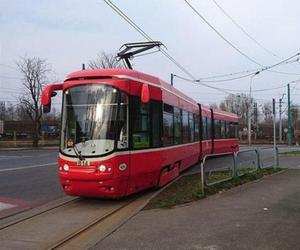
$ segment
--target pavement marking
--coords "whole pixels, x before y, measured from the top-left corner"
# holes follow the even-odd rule
[[[34,156],[25,156],[27,155],[24,156],[20,155],[22,156],[18,156],[6,155],[0,155],[0,158],[29,158]]]
[[[0,172],[4,172],[13,171],[27,169],[36,168],[48,166],[53,166],[57,164],[57,162],[53,162],[51,163],[44,164],[29,166],[27,166],[14,168],[0,169]]]
[[[3,210],[9,209],[17,206],[12,204],[1,202],[0,203],[0,211]]]

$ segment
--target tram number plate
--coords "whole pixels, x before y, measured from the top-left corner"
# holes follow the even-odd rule
[[[90,165],[89,161],[85,160],[79,160],[78,162],[77,160],[77,165],[80,166],[89,166]]]

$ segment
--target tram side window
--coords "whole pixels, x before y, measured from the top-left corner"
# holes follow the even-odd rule
[[[183,143],[188,143],[189,141],[189,123],[188,112],[183,110],[182,111],[182,135]]]
[[[225,121],[221,120],[220,122],[221,126],[221,138],[225,139],[226,137],[226,130]]]
[[[128,146],[128,126],[127,122],[128,120],[127,116],[128,106],[128,96],[125,94],[121,92],[120,103],[119,122],[119,127],[118,141],[117,145],[118,149],[126,149]]]
[[[190,140],[188,141],[193,142],[194,140],[194,118],[192,113],[188,113],[189,117],[189,132],[190,138],[189,138]]]
[[[149,111],[149,107],[150,103],[145,104],[141,103],[139,98],[133,98],[133,134],[132,132],[133,148],[136,149],[145,148],[149,148],[150,146],[150,140],[149,136],[150,126]]]
[[[152,147],[160,147],[161,145],[161,117],[162,107],[162,103],[158,101],[151,101],[151,105],[152,121]]]
[[[235,129],[234,136],[235,134],[234,138],[238,138],[239,137],[238,134],[238,123],[235,123],[234,125]]]
[[[230,138],[238,138],[238,123],[230,122],[229,127],[229,134]]]
[[[172,106],[165,104],[164,103],[163,118],[163,145],[165,146],[169,146],[174,144],[174,140],[173,133],[174,127],[173,114],[174,110]]]
[[[208,118],[206,117],[202,117],[202,138],[203,140],[207,140],[208,138],[207,127],[208,129],[207,122]]]
[[[225,124],[225,130],[226,138],[230,138],[229,127],[229,122],[226,121]]]
[[[182,142],[182,138],[181,133],[182,127],[181,114],[181,110],[178,108],[174,107],[174,144],[181,144]]]
[[[194,141],[199,141],[199,118],[200,118],[199,116],[194,114]]]
[[[220,120],[214,120],[214,138],[216,139],[220,139],[221,137],[220,131],[221,132]]]
[[[207,118],[207,139],[211,139],[212,137],[212,122],[211,118]]]

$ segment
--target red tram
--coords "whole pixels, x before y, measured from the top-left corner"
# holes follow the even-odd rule
[[[51,105],[51,98],[57,90],[63,90],[62,119],[60,150],[58,159],[59,175],[60,181],[66,194],[71,195],[90,197],[103,197],[116,198],[129,195],[136,192],[153,187],[164,185],[179,175],[182,171],[199,162],[205,154],[238,151],[239,147],[239,142],[237,134],[238,117],[234,114],[218,110],[213,110],[196,102],[159,78],[133,70],[123,69],[104,69],[102,70],[83,70],[70,74],[63,83],[47,85],[43,91],[42,102],[45,112],[49,112]]]

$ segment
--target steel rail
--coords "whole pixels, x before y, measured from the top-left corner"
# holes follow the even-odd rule
[[[49,208],[45,208],[44,210],[40,211],[37,212],[27,216],[22,217],[19,219],[14,220],[5,224],[1,226],[0,227],[0,231],[7,228],[28,220],[35,218],[38,216],[45,214],[55,209],[66,206],[80,199],[79,197],[75,197],[70,200],[66,201],[64,201]],[[12,217],[17,216],[23,213],[30,211],[30,209],[28,209],[24,211],[24,210],[5,217],[1,218],[1,220],[7,219]],[[35,209],[34,207],[33,209]]]
[[[58,249],[65,246],[66,245],[74,239],[82,234],[86,232],[90,229],[101,223],[109,218],[115,214],[129,205],[139,197],[137,197],[129,201],[117,208],[98,218],[74,232],[47,248],[49,250]]]

